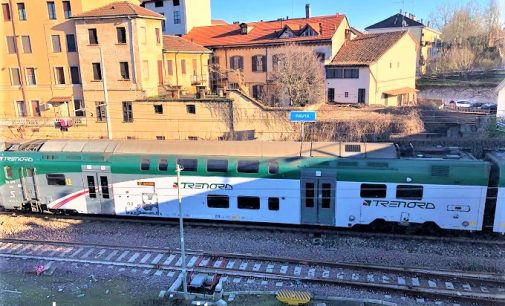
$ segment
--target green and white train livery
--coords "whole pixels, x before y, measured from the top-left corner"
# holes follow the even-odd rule
[[[443,229],[481,231],[489,218],[496,232],[505,233],[504,191],[498,197],[500,205],[486,199],[490,182],[491,165],[503,170],[501,164],[476,159],[462,152],[456,154],[420,155],[408,158],[398,156],[397,148],[393,144],[337,143],[186,141],[121,141],[99,140],[38,140],[14,145],[4,144],[0,154],[0,205],[9,210],[21,210],[161,217],[171,218],[178,217],[177,190],[182,189],[184,218],[293,224],[308,224],[341,227],[351,227],[358,224],[369,224],[378,220],[405,224],[418,223],[432,223]],[[180,186],[176,182],[176,163],[183,165]],[[500,190],[505,188],[501,175]]]

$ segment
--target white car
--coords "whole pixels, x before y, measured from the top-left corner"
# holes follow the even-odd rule
[[[458,108],[469,108],[473,107],[473,106],[472,102],[463,100],[459,101],[457,101],[455,102],[455,106]]]

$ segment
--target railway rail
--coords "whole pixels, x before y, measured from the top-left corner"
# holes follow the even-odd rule
[[[207,252],[196,250],[188,250],[187,269],[192,272],[217,274],[229,282],[238,283],[245,279],[266,282],[272,281],[277,283],[290,282],[315,283],[336,286],[343,286],[377,291],[394,292],[416,296],[420,295],[438,300],[460,300],[481,303],[498,304],[505,303],[505,276],[500,274],[421,269],[414,267],[406,268],[312,260],[301,260],[290,258],[249,254]],[[0,239],[0,257],[18,260],[32,260],[45,263],[46,270],[58,263],[68,264],[100,265],[125,269],[143,269],[145,274],[161,277],[165,275],[173,276],[182,270],[182,259],[177,249],[145,247],[130,247],[102,244],[86,244],[67,242],[30,240],[22,239]]]

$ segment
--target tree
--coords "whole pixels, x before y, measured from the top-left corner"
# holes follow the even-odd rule
[[[289,44],[276,50],[277,55],[274,64],[274,68],[271,74],[272,82],[268,87],[266,96],[272,100],[275,105],[281,105],[287,102],[291,106],[301,106],[319,102],[324,99],[325,91],[325,83],[324,66],[316,54],[313,48],[294,44]]]

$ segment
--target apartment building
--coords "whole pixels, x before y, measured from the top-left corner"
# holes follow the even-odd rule
[[[160,0],[156,1],[152,0],[142,1],[141,6],[165,16],[165,20],[162,25],[163,33],[167,35],[183,35],[191,31],[193,27],[208,26],[212,25],[211,14],[210,0]]]

